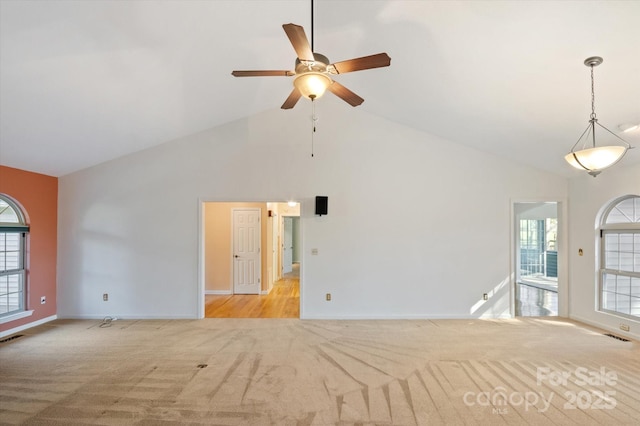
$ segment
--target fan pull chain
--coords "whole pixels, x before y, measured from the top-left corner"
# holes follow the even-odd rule
[[[313,159],[314,155],[314,138],[316,130],[316,126],[317,118],[315,112],[315,104],[313,100],[313,98],[311,103],[312,107],[312,114],[311,118],[312,124],[311,145],[311,156]]]

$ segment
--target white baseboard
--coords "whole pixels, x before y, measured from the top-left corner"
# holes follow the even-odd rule
[[[300,319],[311,320],[429,320],[452,319],[468,319],[472,320],[493,319],[495,318],[481,318],[470,315],[433,315],[423,314],[373,315],[304,315],[301,314]]]
[[[611,333],[622,337],[629,338],[636,340],[640,340],[640,334],[633,332],[625,332],[615,327],[611,326],[607,324],[599,323],[595,321],[578,316],[574,315],[570,315],[569,318],[575,321],[581,322],[590,326],[598,328],[607,331],[611,332]],[[620,319],[620,322],[629,322],[622,319]]]
[[[7,330],[0,332],[0,338],[23,331],[30,328],[41,325],[43,324],[58,319],[57,315],[53,315],[39,320],[34,321],[30,323],[26,324]]]
[[[205,295],[232,295],[233,293],[229,290],[205,290]],[[262,290],[259,294],[265,295],[269,294],[270,290],[271,289],[267,290]]]
[[[59,316],[59,319],[68,320],[103,320],[106,318],[111,318],[115,321],[130,320],[188,320],[201,319],[197,317],[189,315],[156,315],[122,314],[124,315],[110,314],[96,315],[92,314],[88,315],[82,314],[78,315],[72,314],[74,315],[67,315]]]

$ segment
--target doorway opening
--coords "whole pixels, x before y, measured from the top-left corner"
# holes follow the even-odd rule
[[[558,202],[523,202],[514,204],[515,222],[515,284],[515,316],[558,316]]]
[[[201,297],[200,301],[201,317],[212,318],[300,318],[300,256],[301,239],[300,232],[300,204],[276,202],[212,202],[202,202],[201,239]]]

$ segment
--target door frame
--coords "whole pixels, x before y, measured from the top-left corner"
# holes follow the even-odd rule
[[[569,300],[568,296],[569,292],[568,271],[568,232],[567,209],[567,202],[566,198],[549,197],[547,198],[519,198],[510,200],[510,281],[510,316],[515,318],[515,303],[516,305],[515,293],[518,260],[516,254],[518,250],[517,243],[520,237],[517,234],[518,227],[516,225],[516,204],[525,203],[547,203],[552,202],[556,203],[557,209],[558,231],[557,245],[558,279],[558,317],[568,317],[569,313]]]
[[[221,199],[213,197],[198,197],[197,204],[198,217],[197,222],[198,255],[197,256],[197,319],[201,319],[205,318],[205,294],[206,290],[205,275],[205,232],[206,228],[205,217],[205,203],[283,203],[287,203],[287,198],[281,198],[275,197],[268,201],[253,198],[225,199]],[[305,207],[308,203],[309,211],[313,211],[313,205],[314,199],[299,200],[300,210],[300,247],[301,253],[305,253],[304,238],[304,220],[306,209]],[[304,306],[304,287],[303,283],[304,269],[304,262],[301,258],[300,267],[300,318],[304,318],[303,314]]]

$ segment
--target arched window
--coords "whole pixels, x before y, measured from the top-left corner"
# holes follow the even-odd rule
[[[0,194],[0,319],[22,312],[26,310],[25,242],[29,228],[21,211],[16,204],[7,197]]]
[[[612,202],[604,212],[601,223],[600,290],[600,310],[635,319],[640,319],[640,196],[631,195],[623,197]]]

